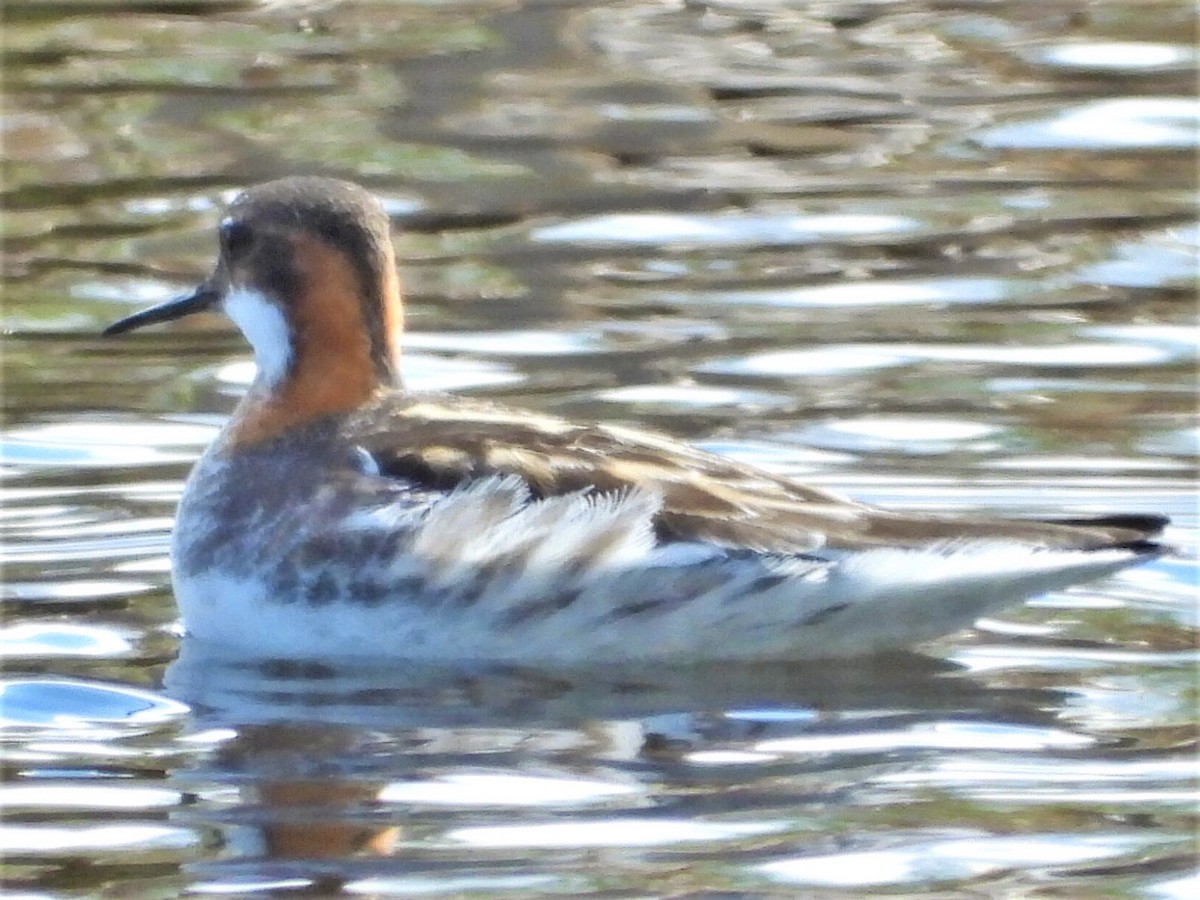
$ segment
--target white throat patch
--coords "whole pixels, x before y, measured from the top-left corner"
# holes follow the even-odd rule
[[[235,288],[225,296],[223,304],[224,311],[236,324],[253,348],[259,377],[269,385],[278,384],[286,374],[292,358],[291,338],[286,320],[278,307],[259,291],[249,288]]]

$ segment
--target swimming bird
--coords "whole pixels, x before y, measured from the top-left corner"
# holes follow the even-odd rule
[[[652,433],[604,424],[588,424],[455,396],[407,391],[400,380],[402,302],[388,217],[374,196],[354,183],[296,176],[249,188],[233,200],[220,224],[216,268],[193,292],[112,323],[106,336],[216,308],[233,320],[253,349],[258,374],[186,481],[171,543],[172,578],[185,629],[192,638],[244,656],[585,662],[807,659],[871,653],[905,647],[971,625],[976,618],[1033,596],[1104,576],[1159,555],[1164,517],[1130,514],[1083,520],[1033,521],[911,513],[872,507]]]

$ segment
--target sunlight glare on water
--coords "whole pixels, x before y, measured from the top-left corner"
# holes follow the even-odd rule
[[[1200,123],[1200,101],[1164,97],[1160,98],[1130,98],[1096,101],[1063,111],[1051,117],[1002,126],[984,132],[978,139],[983,146],[993,149],[1054,149],[1061,150],[1084,149],[1127,150],[1195,148],[1200,140],[1197,127]]]
[[[932,842],[918,842],[901,849],[840,853],[765,864],[760,870],[784,883],[862,888],[906,883],[923,884],[974,878],[1012,866],[1063,866],[1133,855],[1145,843],[1135,835],[1122,835],[1087,837],[1065,834],[1042,834],[1034,838],[984,836]]]

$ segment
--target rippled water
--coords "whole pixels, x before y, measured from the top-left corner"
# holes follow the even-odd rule
[[[1195,896],[1196,812],[1195,316],[1197,107],[1191,6],[1182,2],[590,2],[56,3],[6,3],[3,529],[5,559],[3,856],[6,885],[23,896],[326,895],[428,896]],[[394,215],[408,303],[407,380],[413,387],[462,390],[566,414],[655,427],[727,454],[893,506],[1034,513],[1169,512],[1177,554],[1103,583],[1051,595],[906,656],[841,664],[572,672],[483,668],[334,671],[295,664],[256,669],[180,654],[165,555],[174,502],[188,468],[253,376],[240,340],[216,317],[108,343],[95,338],[104,322],[174,292],[207,269],[215,212],[243,184],[303,170],[369,183]]]

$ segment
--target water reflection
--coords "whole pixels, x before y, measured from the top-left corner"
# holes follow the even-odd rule
[[[0,656],[10,660],[33,657],[40,658],[63,656],[76,657],[101,657],[116,658],[128,654],[133,648],[127,636],[105,629],[68,623],[25,623],[0,628]]]
[[[4,6],[6,46],[3,485],[5,779],[5,877],[27,894],[501,894],[984,893],[1190,897],[1194,895],[1195,559],[1195,83],[1194,10],[1182,2],[1019,2],[610,4],[338,2],[305,5],[191,0],[162,9],[111,1],[66,7],[13,0]],[[411,334],[404,366],[411,387],[468,391],[550,411],[658,427],[721,453],[877,501],[912,508],[1046,515],[1116,511],[1172,513],[1177,557],[1006,613],[911,657],[853,665],[575,674],[534,670],[263,671],[183,656],[156,690],[179,645],[165,556],[173,507],[188,467],[253,376],[242,342],[216,317],[114,346],[94,338],[99,325],[190,283],[210,265],[213,217],[244,183],[316,170],[369,183],[395,220]]]
[[[962,879],[977,878],[987,873],[1014,867],[1035,867],[1045,876],[1080,864],[1103,860],[1135,859],[1149,842],[1143,835],[1131,833],[1096,836],[1084,836],[1068,834],[1040,834],[1033,838],[999,837],[984,834],[935,842],[909,841],[902,848],[811,856],[766,864],[760,869],[773,878],[794,885],[864,888],[903,884],[926,885]]]
[[[698,215],[631,214],[609,215],[537,229],[531,234],[533,241],[587,245],[618,246],[640,245],[655,247],[666,245],[717,248],[748,246],[784,246],[857,237],[881,239],[890,234],[904,234],[916,231],[920,224],[911,218],[863,213],[801,216],[791,215],[769,216],[733,215],[706,216]]]
[[[1174,44],[1131,41],[1077,41],[1032,49],[1025,55],[1032,61],[1065,69],[1086,72],[1152,73],[1173,70],[1186,72],[1195,68],[1197,61],[1195,48]]]
[[[986,131],[976,138],[980,144],[990,149],[1062,150],[1176,150],[1197,147],[1198,138],[1197,126],[1200,122],[1200,104],[1188,98],[1125,98],[1099,101],[1056,112],[1050,117],[1005,125]]]
[[[282,661],[265,665],[227,658],[217,649],[185,639],[179,655],[166,671],[165,684],[171,696],[191,707],[207,728],[237,727],[246,724],[319,721],[364,727],[444,725],[473,721],[518,724],[557,722],[574,727],[584,720],[655,716],[683,709],[729,710],[734,720],[745,721],[757,710],[768,719],[780,719],[765,710],[786,709],[792,722],[804,720],[794,710],[807,707],[927,708],[990,696],[988,688],[943,678],[958,667],[918,654],[819,664],[768,664],[679,667],[556,669],[477,665],[438,666],[425,663],[343,666]]]
[[[563,670],[412,665],[363,668],[289,663],[252,664],[222,658],[187,640],[165,679],[172,696],[192,707],[191,728],[218,738],[217,750],[171,774],[174,788],[208,797],[179,821],[223,831],[229,857],[197,866],[193,875],[209,886],[279,883],[289,875],[333,889],[354,881],[353,858],[403,856],[433,886],[463,876],[560,880],[552,855],[567,849],[664,850],[711,844],[725,849],[788,845],[804,827],[756,799],[754,783],[773,784],[815,799],[861,790],[864,778],[882,785],[920,764],[924,750],[950,746],[966,754],[1080,748],[1090,739],[1042,725],[1008,723],[1015,700],[1029,708],[1054,701],[1051,692],[991,688],[958,676],[956,667],[916,654],[837,665],[743,665],[683,668]],[[697,777],[742,785],[725,799],[687,794]],[[337,871],[304,865],[317,859],[341,862]],[[514,873],[512,850],[524,861]]]
[[[34,679],[17,678],[4,681],[0,686],[0,698],[6,727],[48,729],[39,732],[42,737],[77,731],[95,736],[94,727],[100,724],[139,727],[176,719],[188,712],[188,707],[153,693],[125,686],[97,684],[76,680],[48,678]]]

